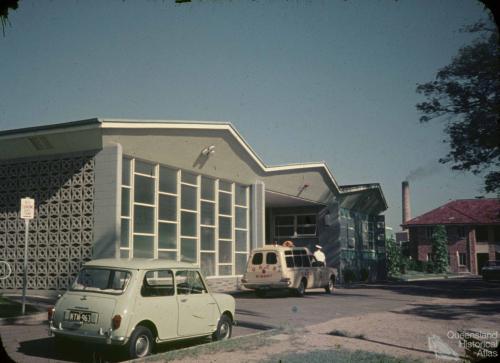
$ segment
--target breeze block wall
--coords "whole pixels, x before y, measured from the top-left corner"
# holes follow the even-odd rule
[[[13,270],[11,276],[0,281],[0,289],[5,291],[20,290],[23,284],[23,270],[25,239],[25,222],[19,218],[20,199],[24,197],[35,198],[35,217],[29,225],[27,289],[41,291],[66,289],[80,268],[82,262],[90,260],[92,254],[94,199],[94,154],[81,154],[62,157],[12,161],[0,161],[0,259],[8,262]]]

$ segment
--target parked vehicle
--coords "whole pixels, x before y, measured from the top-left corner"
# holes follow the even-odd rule
[[[282,289],[287,289],[293,291],[299,296],[303,296],[306,290],[312,288],[324,288],[327,293],[333,293],[337,273],[336,269],[325,266],[323,262],[318,262],[308,249],[303,247],[291,247],[275,245],[265,245],[267,246],[253,250],[247,264],[247,269],[241,281],[244,287],[255,290],[258,296],[264,296],[267,290]]]
[[[487,266],[484,266],[481,271],[482,277],[484,281],[495,280],[500,280],[500,260],[495,260],[497,261],[492,260],[494,261],[489,261]]]
[[[156,343],[210,335],[215,340],[224,340],[230,338],[235,315],[235,300],[231,295],[210,292],[204,279],[198,268],[191,264],[161,260],[137,259],[132,260],[102,259],[86,263],[70,288],[48,312],[49,331],[60,344],[68,339],[104,344],[120,345],[127,349],[131,358],[139,358],[149,355],[153,350]]]

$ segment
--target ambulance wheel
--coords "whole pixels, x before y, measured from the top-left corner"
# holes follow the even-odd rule
[[[335,282],[335,278],[336,277],[332,276],[331,277],[328,284],[325,288],[325,292],[328,294],[333,294],[334,290]]]
[[[302,279],[298,287],[295,291],[296,295],[300,297],[303,297],[305,293],[306,287],[306,280],[304,279]]]

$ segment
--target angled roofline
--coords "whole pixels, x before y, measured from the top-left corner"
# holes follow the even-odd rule
[[[27,137],[54,132],[60,133],[69,130],[75,131],[79,130],[96,129],[143,129],[148,128],[155,129],[182,129],[205,130],[217,130],[228,131],[248,153],[264,172],[296,171],[318,169],[324,171],[339,194],[344,194],[372,189],[378,189],[386,210],[388,207],[387,203],[379,183],[376,183],[339,186],[331,171],[325,161],[301,163],[294,163],[271,166],[266,165],[253,149],[246,141],[232,123],[227,121],[198,121],[142,119],[100,118],[91,118],[75,121],[55,124],[0,131],[0,140],[21,137]]]
[[[189,122],[183,121],[144,120],[118,119],[103,118],[99,119],[102,128],[118,128],[141,129],[139,128],[176,129],[221,130],[230,132],[231,134],[247,152],[263,171],[268,172],[291,171],[296,170],[319,169],[324,170],[339,193],[341,192],[338,184],[327,165],[324,161],[316,162],[286,164],[274,166],[268,166],[263,161],[241,135],[231,122],[223,121],[216,122],[200,121]]]
[[[369,190],[378,189],[379,193],[384,204],[386,210],[388,209],[388,205],[382,190],[380,183],[368,183],[367,184],[363,184],[341,185],[340,188],[340,193],[343,194],[356,193],[365,191]]]
[[[67,129],[71,129],[77,131],[74,129],[80,130],[96,128],[100,128],[101,122],[96,118],[95,118],[81,120],[54,124],[45,125],[15,129],[4,130],[0,131],[0,140],[15,138],[20,136],[25,137],[34,136],[34,135],[47,133],[53,131],[63,132]]]

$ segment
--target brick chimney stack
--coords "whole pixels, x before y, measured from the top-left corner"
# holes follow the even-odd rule
[[[405,224],[408,220],[412,219],[411,218],[410,197],[409,182],[407,181],[403,181],[402,184],[402,223]]]

